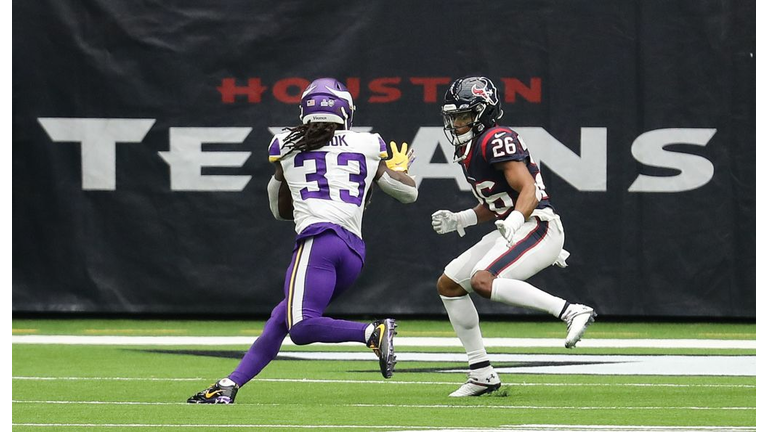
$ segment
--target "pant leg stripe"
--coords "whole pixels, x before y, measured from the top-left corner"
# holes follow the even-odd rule
[[[288,308],[288,325],[289,329],[296,323],[300,322],[303,318],[303,300],[306,283],[306,273],[313,242],[313,238],[304,239],[297,252],[297,254],[289,286],[288,301],[287,310]]]
[[[486,270],[497,276],[504,270],[513,264],[523,256],[527,252],[536,246],[545,238],[548,228],[549,222],[537,219],[537,227],[529,233],[525,238],[516,244],[487,267]]]
[[[293,291],[293,287],[296,274],[298,267],[298,263],[304,246],[304,242],[302,241],[297,250],[296,255],[292,264],[293,268],[291,272],[291,276],[289,282],[287,309],[287,322],[289,329],[292,325],[292,318],[291,307]]]

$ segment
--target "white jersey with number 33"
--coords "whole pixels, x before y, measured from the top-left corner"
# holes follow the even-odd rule
[[[366,195],[370,188],[379,165],[380,160],[387,156],[386,145],[378,134],[365,133],[343,130],[336,132],[334,138],[322,148],[307,152],[292,151],[288,146],[284,146],[284,139],[288,136],[288,132],[274,135],[269,148],[269,162],[280,162],[293,200],[294,211],[293,215],[297,233],[301,233],[307,226],[317,223],[332,223],[342,226],[362,239],[361,228]]]

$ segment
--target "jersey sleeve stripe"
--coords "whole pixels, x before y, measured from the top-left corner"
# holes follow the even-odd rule
[[[379,156],[381,159],[385,159],[389,156],[388,155],[386,144],[380,136],[378,136],[379,147],[380,151]]]
[[[269,158],[270,162],[274,162],[280,158],[280,152],[279,139],[275,136],[269,146]]]

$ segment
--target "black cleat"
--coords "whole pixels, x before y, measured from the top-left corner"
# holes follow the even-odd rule
[[[187,403],[210,404],[233,404],[239,387],[230,380],[226,379],[232,385],[229,385],[222,383],[225,379],[222,379],[212,385],[208,388],[188,398]]]
[[[374,330],[367,343],[368,347],[372,349],[379,358],[379,363],[381,372],[384,378],[391,378],[393,374],[396,362],[396,358],[394,352],[393,338],[396,333],[395,329],[396,325],[394,319],[389,318],[382,320],[373,321]]]

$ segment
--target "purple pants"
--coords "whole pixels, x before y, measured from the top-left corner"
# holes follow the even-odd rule
[[[361,323],[334,319],[323,316],[324,311],[332,301],[351,287],[362,269],[365,249],[362,240],[340,227],[329,224],[317,224],[307,228],[298,236],[291,263],[286,272],[284,288],[285,298],[274,309],[261,334],[250,348],[237,367],[228,377],[241,386],[253,378],[277,356],[284,338],[289,334],[294,344],[301,345],[317,342],[333,343],[353,341],[365,343],[365,330],[369,323]]]

